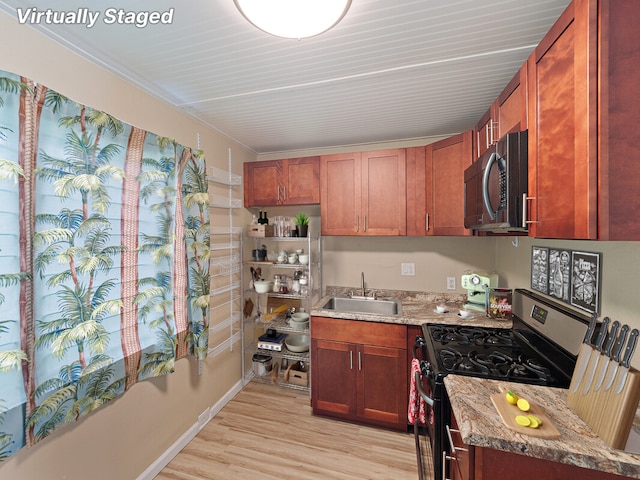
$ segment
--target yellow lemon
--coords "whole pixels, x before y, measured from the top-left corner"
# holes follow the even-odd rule
[[[517,405],[519,409],[525,412],[529,411],[530,407],[530,405],[528,401],[522,398],[519,398],[517,401]]]
[[[519,397],[518,396],[518,395],[511,391],[508,391],[506,394],[506,399],[509,404],[515,405],[517,402]]]
[[[527,427],[530,426],[531,422],[531,421],[527,416],[521,415],[519,415],[515,417],[516,424]]]
[[[530,423],[529,427],[535,429],[539,427],[541,423],[537,417],[533,415],[527,415],[527,417],[530,421]]]

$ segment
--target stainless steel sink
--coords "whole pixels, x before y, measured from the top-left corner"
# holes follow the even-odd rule
[[[359,298],[331,297],[321,308],[327,310],[333,310],[339,312],[347,312],[362,313],[382,315],[401,315],[402,311],[400,300],[388,300],[368,298],[364,299]]]

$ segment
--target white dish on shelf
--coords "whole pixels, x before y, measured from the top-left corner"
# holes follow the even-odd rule
[[[272,283],[271,281],[254,281],[254,287],[257,293],[266,293],[270,292]]]
[[[286,337],[285,344],[288,350],[295,353],[300,353],[309,351],[310,341],[310,336],[307,334],[293,334]]]
[[[436,309],[434,309],[433,312],[439,314],[444,314],[449,313],[449,310],[439,311]]]
[[[307,254],[299,254],[298,257],[299,263],[303,265],[307,265],[309,262],[309,255]]]
[[[309,321],[310,316],[308,313],[304,312],[296,312],[291,315],[291,318],[292,322],[299,323],[304,323]]]

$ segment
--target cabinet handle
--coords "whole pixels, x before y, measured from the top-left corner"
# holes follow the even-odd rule
[[[528,214],[527,207],[527,202],[530,200],[534,200],[537,198],[535,197],[528,197],[526,193],[524,194],[523,195],[523,227],[526,227],[527,224],[532,224],[537,222],[534,220],[528,220],[527,218]]]
[[[283,200],[286,201],[287,199],[286,186],[283,186],[283,193],[284,197]]]
[[[278,184],[277,189],[277,200],[280,201],[280,187]]]
[[[356,232],[359,232],[359,217],[360,216],[356,215]]]
[[[451,460],[455,461],[457,459],[454,457],[446,455],[446,451],[443,451],[442,458],[442,480],[451,480],[446,477],[446,464],[447,460]]]
[[[364,227],[363,231],[366,232],[367,230],[367,218],[365,214],[364,219]]]
[[[450,429],[449,425],[446,425],[446,429],[449,442],[451,447],[452,453],[454,453],[457,451],[461,451],[468,452],[468,449],[467,449],[460,447],[456,447],[453,442],[452,436],[451,435],[451,431],[458,433],[459,433],[459,430],[455,429]]]
[[[485,142],[486,140],[485,146],[488,147],[491,145],[489,135],[489,130],[491,123],[491,121],[485,125]]]
[[[429,231],[429,215],[427,212],[425,215],[425,231]]]
[[[361,365],[361,353],[359,350],[358,355],[358,369],[359,371],[362,370]]]
[[[353,352],[351,349],[349,353],[350,355],[350,368],[352,371],[353,367]]]

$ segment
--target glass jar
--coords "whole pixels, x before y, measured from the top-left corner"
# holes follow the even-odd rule
[[[282,284],[281,281],[281,276],[277,274],[273,276],[273,282],[272,291],[275,293],[279,293]]]

